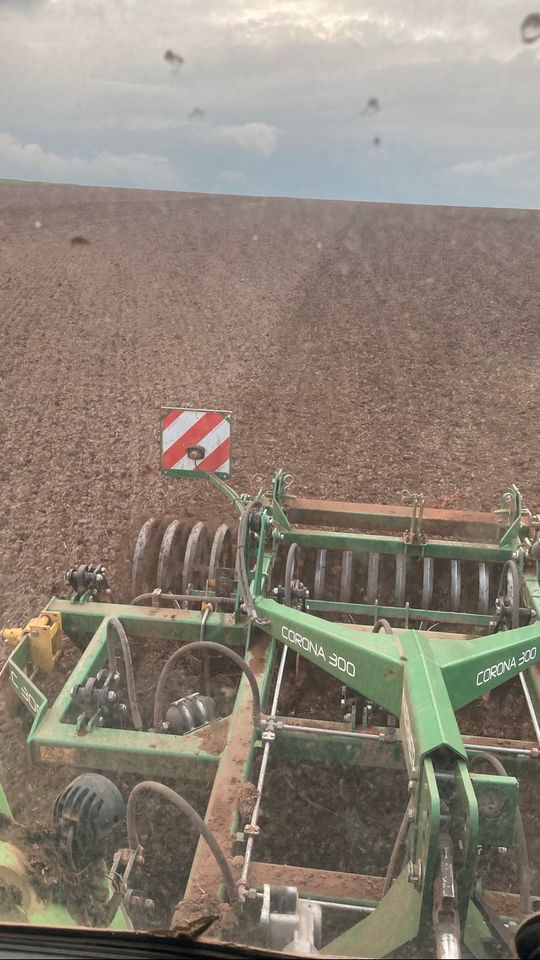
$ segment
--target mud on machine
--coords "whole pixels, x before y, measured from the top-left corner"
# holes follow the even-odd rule
[[[224,495],[237,521],[215,525],[211,536],[206,523],[158,517],[145,521],[134,546],[131,603],[115,603],[104,568],[96,562],[69,570],[70,600],[54,598],[25,628],[2,632],[12,649],[4,675],[34,717],[27,744],[32,762],[56,762],[94,770],[143,774],[127,802],[128,845],[116,853],[108,879],[117,901],[127,911],[145,872],[135,819],[145,791],[159,791],[199,828],[200,836],[185,893],[172,921],[173,927],[201,888],[223,900],[235,916],[235,937],[241,941],[244,921],[259,928],[260,942],[277,950],[357,957],[381,957],[421,950],[434,957],[510,957],[516,924],[535,908],[518,797],[519,782],[538,781],[540,738],[540,624],[540,517],[526,508],[516,486],[504,491],[501,507],[491,513],[427,508],[423,495],[409,495],[397,506],[310,500],[292,495],[292,477],[278,470],[270,490],[239,495],[230,485],[231,414],[219,411],[165,408],[161,417],[161,467],[166,476],[205,480]],[[384,877],[257,861],[260,813],[269,759],[295,758],[361,767],[403,769],[410,796]],[[533,742],[462,735],[455,713],[517,676],[536,737]],[[343,721],[285,716],[280,710],[280,694],[287,658],[296,665],[304,658],[339,681]],[[142,721],[131,650],[148,638],[170,644],[170,654],[157,681],[152,721]],[[488,848],[515,848],[519,867],[519,894],[483,890],[478,859]],[[219,718],[211,691],[212,658],[219,654],[229,658],[241,677],[231,715]],[[159,778],[209,776],[214,778],[204,820]],[[82,651],[67,683],[52,703],[39,688],[40,677],[54,670],[67,635]],[[69,844],[83,856],[89,828],[84,805],[74,802],[73,793],[57,800],[57,822],[72,827]],[[195,657],[200,666],[200,689],[171,700],[175,666]],[[325,936],[325,922],[337,909],[350,920],[336,937]],[[242,804],[242,786],[256,780],[249,805]],[[238,782],[238,796],[223,787]]]

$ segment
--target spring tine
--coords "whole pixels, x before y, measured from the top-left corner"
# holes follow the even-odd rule
[[[352,551],[344,551],[342,554],[341,577],[340,584],[340,602],[350,603],[351,595],[352,576],[353,560],[353,555]]]
[[[314,599],[318,600],[323,599],[325,583],[326,569],[326,561],[327,553],[325,549],[318,549],[316,553],[316,558],[314,584]]]
[[[461,560],[451,560],[451,608],[453,612],[458,612],[461,608]]]
[[[404,606],[405,598],[407,563],[407,557],[404,555],[398,555],[396,558],[395,594],[395,605],[400,607]]]
[[[490,575],[487,563],[484,562],[479,564],[479,603],[478,610],[480,614],[487,614],[489,610],[490,584]]]
[[[423,562],[423,575],[422,598],[422,609],[427,610],[431,609],[432,598],[433,596],[433,581],[434,561],[432,557],[424,557]]]
[[[351,596],[353,562],[353,555],[352,551],[344,551],[342,554],[340,588],[340,602],[346,603],[350,602]],[[349,622],[351,618],[349,614],[344,613],[343,618],[345,622]]]
[[[378,595],[378,587],[379,567],[380,555],[377,553],[369,553],[368,560],[368,570],[367,591],[366,595],[367,603],[374,604]]]

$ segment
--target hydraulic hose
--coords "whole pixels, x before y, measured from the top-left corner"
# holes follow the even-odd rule
[[[518,806],[516,814],[516,844],[518,859],[520,886],[520,904],[522,913],[528,915],[531,911],[531,883],[528,851],[522,817]],[[484,753],[480,756],[475,756],[470,763],[470,770],[478,766],[481,762],[485,761],[491,765],[500,776],[507,776],[507,771],[499,759],[491,753]]]
[[[112,673],[116,670],[115,635],[120,641],[125,669],[128,698],[132,722],[135,730],[140,731],[143,727],[142,719],[139,711],[135,687],[132,661],[128,638],[125,629],[116,617],[111,617],[107,622],[107,642],[109,662],[109,668]]]
[[[264,506],[261,500],[255,500],[248,503],[240,518],[238,530],[237,547],[237,568],[239,584],[242,597],[248,615],[254,622],[262,624],[268,622],[259,620],[252,596],[246,562],[246,544],[250,518],[254,510]]]
[[[178,648],[164,664],[157,684],[154,707],[154,729],[159,730],[163,720],[163,699],[165,684],[172,669],[181,658],[194,651],[202,648],[206,651],[213,651],[230,658],[237,664],[246,676],[250,685],[253,698],[252,713],[254,726],[258,726],[260,722],[261,709],[260,694],[255,676],[249,666],[237,653],[221,644],[210,641],[201,640],[188,643]]]
[[[380,618],[375,622],[372,633],[377,633],[383,631],[387,634],[393,634],[393,630],[389,622],[385,618]]]
[[[209,827],[192,806],[179,794],[164,784],[154,781],[143,781],[136,785],[132,790],[128,798],[126,816],[128,835],[128,842],[130,850],[137,850],[139,846],[139,840],[136,827],[135,802],[140,793],[148,791],[156,793],[172,803],[182,812],[186,815],[206,842],[220,869],[230,902],[236,910],[240,910],[240,903],[233,875],[227,859],[214,835]]]

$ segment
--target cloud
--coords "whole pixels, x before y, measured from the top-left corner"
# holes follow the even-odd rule
[[[104,183],[110,176],[115,183],[207,191],[216,187],[249,193],[409,202],[536,206],[540,204],[540,164],[508,158],[531,152],[540,157],[540,127],[535,124],[540,47],[524,47],[519,36],[520,15],[508,0],[481,0],[435,5],[429,0],[331,0],[202,0],[153,0],[33,0],[21,0],[21,8],[32,9],[31,16],[16,15],[19,0],[0,0],[3,47],[0,62],[0,87],[4,95],[0,133],[12,134],[19,146],[10,148],[11,176]],[[162,58],[168,46],[186,58],[178,75],[172,75]],[[362,108],[373,96],[380,100],[381,111],[361,117]],[[187,121],[196,104],[205,111],[204,122]],[[225,170],[238,171],[246,180],[226,183]],[[383,150],[371,147],[375,136],[382,138]],[[47,156],[28,154],[32,144]]]
[[[528,161],[536,155],[536,151],[532,150],[528,150],[520,153],[515,153],[499,156],[490,160],[480,160],[465,162],[452,166],[450,169],[452,173],[463,176],[496,176],[505,171],[515,166]]]
[[[280,131],[277,127],[263,122],[249,122],[244,124],[232,125],[221,125],[207,129],[200,134],[200,138],[208,141],[226,146],[239,148],[252,153],[259,154],[268,157],[277,150]]]
[[[10,134],[0,134],[0,170],[3,177],[25,178],[59,182],[147,187],[179,187],[167,157],[140,152],[120,154],[103,149],[89,158],[78,155],[66,156],[44,150],[38,143],[22,143]]]

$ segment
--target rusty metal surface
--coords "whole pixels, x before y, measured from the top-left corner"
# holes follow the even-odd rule
[[[286,512],[289,522],[300,524],[312,523],[334,527],[342,526],[370,531],[393,528],[404,530],[408,527],[411,517],[411,507],[405,504],[393,505],[332,501],[297,498],[286,504]],[[424,508],[422,528],[425,532],[449,535],[467,534],[472,537],[484,536],[496,540],[505,524],[492,512],[447,510],[435,508]]]
[[[362,875],[253,861],[251,867],[250,880],[253,887],[261,888],[264,883],[296,886],[301,895],[330,900],[380,901],[383,893],[384,879],[378,876]],[[494,891],[485,891],[486,902],[500,915],[513,918],[520,918],[520,898],[518,894],[511,894]]]
[[[226,746],[220,761],[209,800],[205,819],[228,858],[236,880],[240,877],[241,867],[232,856],[233,832],[238,815],[238,806],[244,781],[248,772],[250,753],[254,737],[251,693],[245,677],[241,683],[235,709],[229,721],[229,733]],[[202,838],[198,844],[184,898],[188,900],[198,900],[202,891],[211,896],[216,896],[222,880],[221,873]],[[268,640],[262,639],[255,642],[251,649],[252,657],[250,664],[260,688],[265,671]],[[171,926],[175,925],[174,915]]]

